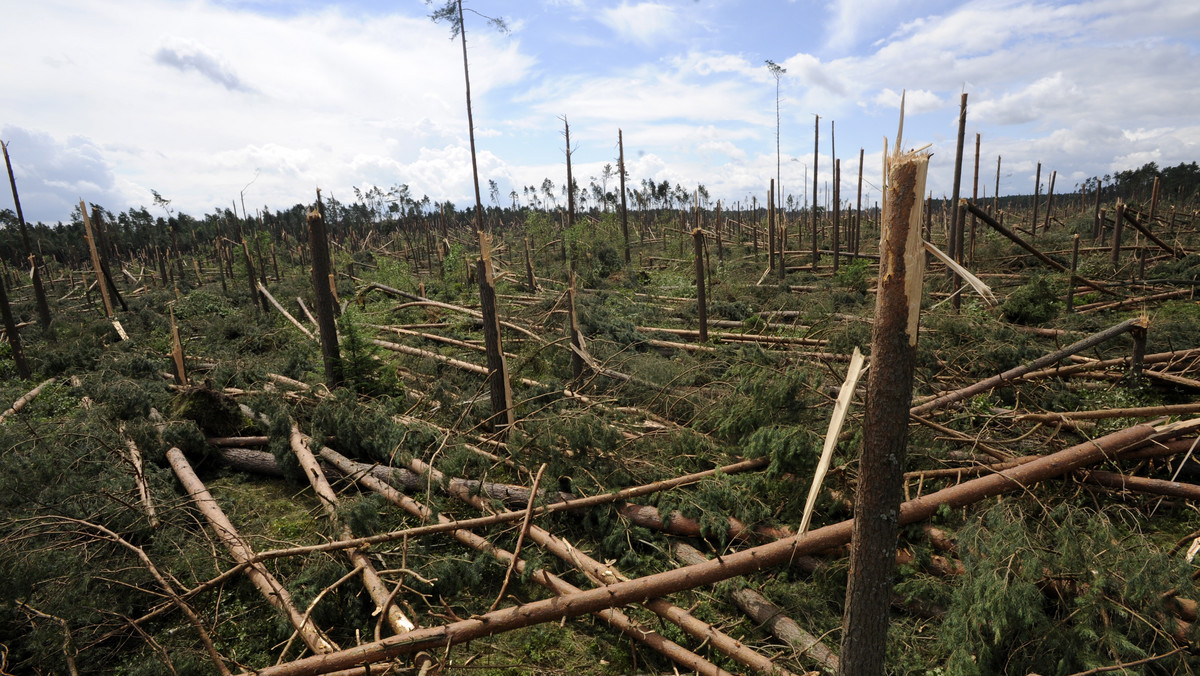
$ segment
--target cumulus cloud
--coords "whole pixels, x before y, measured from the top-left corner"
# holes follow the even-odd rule
[[[602,10],[598,19],[610,28],[622,39],[643,44],[647,46],[653,45],[657,40],[667,37],[678,22],[677,11],[671,6],[658,2],[642,2],[635,4],[623,2],[619,6]]]
[[[112,165],[105,156],[105,151],[90,139],[79,136],[57,139],[46,133],[15,127],[4,127],[2,138],[8,147],[21,200],[23,214],[28,222],[53,222],[65,218],[78,203],[81,198],[93,203],[110,204],[123,202]]]
[[[183,72],[192,71],[232,92],[251,93],[255,90],[246,83],[226,64],[214,53],[200,44],[184,40],[173,39],[158,49],[153,56],[154,62]]]

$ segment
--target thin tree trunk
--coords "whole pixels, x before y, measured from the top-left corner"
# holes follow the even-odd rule
[[[953,206],[949,240],[949,254],[955,262],[962,264],[961,250],[962,228],[962,216],[958,207],[961,191],[962,162],[964,149],[968,94],[964,91],[961,95],[952,189],[951,202]],[[947,271],[951,281],[951,292],[957,290],[961,283],[959,276],[948,266]],[[961,301],[961,293],[952,297],[951,305],[955,310],[959,309]]]
[[[1045,220],[1043,226],[1043,232],[1048,232],[1051,223],[1054,200],[1054,191],[1057,173],[1055,169],[1052,173],[1048,188]]]
[[[706,288],[705,271],[703,258],[705,237],[703,231],[698,227],[693,230],[695,276],[697,293],[697,314],[699,335],[698,340],[702,343],[707,342],[708,337]]]
[[[624,254],[626,264],[631,263],[631,255],[626,202],[626,197],[625,180],[626,176],[623,147],[623,132],[619,128],[618,133],[619,152],[618,167],[621,199],[620,203],[621,207],[621,224],[625,247]]]
[[[819,259],[818,244],[817,240],[818,224],[817,196],[819,183],[818,176],[819,144],[819,116],[815,116],[814,137],[813,185],[812,218],[811,222],[812,256],[812,269],[815,273],[818,267]]]
[[[1035,189],[1033,199],[1033,208],[1031,225],[1030,236],[1036,236],[1037,231],[1040,195],[1040,185],[1041,165],[1040,161],[1037,165],[1035,181]]]
[[[463,56],[464,75],[470,150],[471,154],[472,172],[475,200],[475,230],[484,232],[483,210],[478,173],[470,85],[468,60],[462,4],[462,0],[457,0],[458,18],[458,26]]]

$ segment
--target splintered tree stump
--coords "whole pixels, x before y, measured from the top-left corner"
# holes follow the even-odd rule
[[[903,467],[905,459],[925,255],[920,230],[924,189],[930,154],[916,151],[885,158],[886,185],[880,249],[881,257],[866,406],[863,423],[863,443],[855,502],[855,514],[839,673],[850,675],[883,674],[889,606],[891,597],[900,505],[903,495]]]

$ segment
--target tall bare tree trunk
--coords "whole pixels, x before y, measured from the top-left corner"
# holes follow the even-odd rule
[[[812,250],[812,268],[815,272],[818,266],[819,258],[817,238],[818,224],[817,194],[819,185],[818,174],[819,144],[819,116],[815,116],[814,137],[813,185],[812,219],[811,224]]]
[[[625,180],[626,176],[623,147],[623,134],[621,129],[618,130],[619,153],[618,167],[620,186],[621,224],[625,247],[624,252],[625,261],[627,264],[631,262],[630,241],[629,235],[626,202],[626,197]]]
[[[884,189],[879,281],[873,334],[867,405],[864,412],[863,448],[860,459],[848,587],[843,628],[840,673],[851,676],[883,674],[890,599],[901,501],[903,497],[903,477],[925,255],[920,232],[922,205],[929,154],[914,151],[899,156],[899,138],[895,157],[885,158],[887,184]]]
[[[949,242],[950,248],[949,253],[955,262],[961,263],[962,239],[963,231],[962,210],[958,208],[961,188],[962,162],[964,146],[968,93],[962,92],[961,99],[957,138],[951,203],[953,207]],[[948,270],[951,281],[952,292],[957,290],[961,283],[959,276],[948,265]],[[961,294],[954,294],[951,301],[952,306],[955,310],[959,309],[961,302]]]
[[[568,228],[574,225],[575,205],[575,197],[573,184],[569,128],[569,124],[565,115],[562,118],[564,125],[564,132],[566,145],[567,193],[567,208],[566,223]]]

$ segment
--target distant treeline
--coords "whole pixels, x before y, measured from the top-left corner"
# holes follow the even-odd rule
[[[1093,200],[1099,186],[1101,202],[1112,202],[1119,198],[1127,203],[1146,204],[1152,199],[1155,179],[1159,181],[1159,203],[1174,205],[1179,208],[1195,209],[1200,193],[1200,166],[1195,161],[1161,169],[1156,162],[1149,162],[1139,168],[1089,178],[1080,183],[1070,187],[1060,184],[1055,187],[1055,193],[1060,195],[1068,193],[1078,195],[1082,190],[1089,201]],[[998,201],[1001,208],[1009,209],[1024,207],[1031,203],[1032,194],[1001,196]],[[1048,188],[1049,177],[1043,172],[1040,194],[1044,197]]]
[[[293,247],[307,240],[306,206],[298,204],[284,210],[264,209],[248,219],[227,208],[197,218],[171,210],[167,200],[155,195],[157,216],[144,206],[114,214],[96,203],[89,206],[93,224],[99,226],[102,246],[120,256],[154,260],[157,252],[211,250],[216,238],[223,237],[240,245],[241,237],[270,247],[270,241]],[[419,237],[439,238],[441,229],[471,227],[473,207],[414,197],[406,184],[389,188],[354,189],[354,202],[325,199],[328,228],[335,242],[365,238],[371,230],[380,235],[400,234],[411,243]],[[1157,177],[1160,203],[1190,210],[1195,208],[1200,194],[1200,165],[1194,162],[1163,168],[1151,161],[1139,168],[1087,179],[1072,186],[1056,185],[1055,195],[1083,194],[1090,204],[1098,187],[1102,201],[1109,204],[1118,198],[1137,205],[1149,203]],[[531,213],[550,214],[557,223],[567,202],[565,187],[546,179],[540,187],[531,185],[502,196],[494,181],[489,181],[490,206],[485,207],[485,219],[497,229],[524,222]],[[629,210],[653,221],[666,214],[698,206],[711,213],[717,205],[703,184],[694,189],[646,179],[627,185]],[[33,245],[44,257],[65,265],[79,265],[89,258],[78,206],[67,222],[29,224]],[[597,215],[617,210],[620,196],[612,170],[608,167],[587,186],[573,185],[577,213]],[[0,208],[0,259],[10,266],[26,267],[26,256],[14,211]],[[726,214],[738,209],[745,218],[763,218],[765,199],[723,203]],[[1032,194],[1000,196],[998,205],[1004,209],[1022,209],[1032,205]],[[790,220],[807,218],[808,208],[800,208],[798,197],[790,194],[783,206]],[[1043,172],[1040,194],[1044,197],[1050,180]],[[855,205],[844,198],[843,211],[849,211]],[[823,215],[828,205],[817,208]],[[865,210],[875,207],[864,202]]]

